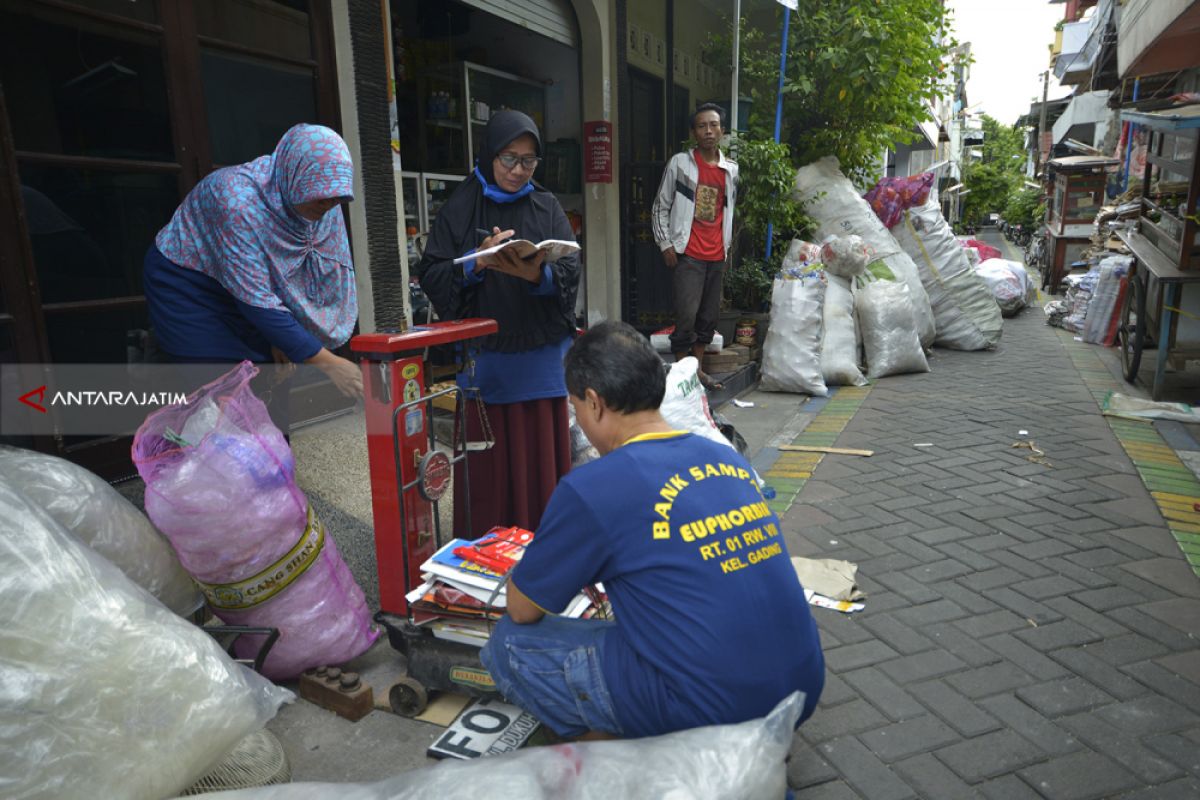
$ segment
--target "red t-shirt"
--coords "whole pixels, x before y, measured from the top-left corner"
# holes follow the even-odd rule
[[[699,169],[695,198],[695,206],[690,238],[684,255],[703,261],[724,261],[725,255],[723,232],[723,219],[726,197],[726,174],[718,165],[707,163],[697,149],[692,152]]]

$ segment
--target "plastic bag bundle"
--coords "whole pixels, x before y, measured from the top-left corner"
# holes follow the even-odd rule
[[[1080,275],[1068,275],[1063,282],[1067,287],[1065,294],[1065,299],[1067,306],[1067,312],[1061,323],[1062,328],[1077,333],[1082,331],[1093,293],[1099,280],[1100,270],[1098,266],[1092,266],[1086,274]]]
[[[1012,316],[1026,306],[1026,290],[1024,284],[1027,280],[1010,268],[1011,262],[1001,259],[989,259],[975,267],[975,271],[988,287],[1003,316]]]
[[[882,223],[889,229],[893,228],[901,221],[904,211],[915,206],[923,205],[929,197],[936,179],[935,172],[926,172],[917,175],[902,177],[886,177],[880,180],[864,197]]]
[[[855,308],[860,324],[868,369],[867,377],[873,379],[895,374],[929,372],[929,366],[911,320],[912,306],[907,284],[883,280],[860,283],[855,292]]]
[[[816,244],[793,238],[781,262],[781,270],[785,271],[797,269],[812,264],[819,264],[821,260],[821,246]]]
[[[74,538],[45,511],[0,477],[0,795],[11,798],[127,798],[155,800],[182,792],[216,764],[242,737],[262,727],[292,695],[231,660],[203,630],[177,616],[105,559]]]
[[[184,567],[198,580],[213,611],[229,624],[275,627],[281,632],[263,667],[264,674],[277,679],[290,678],[313,666],[342,663],[364,652],[377,637],[364,596],[295,480],[291,450],[248,385],[258,369],[247,361],[191,396],[186,404],[166,407],[150,415],[134,437],[133,458],[146,485],[146,512],[173,544]],[[239,658],[258,652],[261,637],[241,636],[237,643]]]
[[[203,604],[203,597],[181,564],[170,544],[137,508],[105,481],[93,473],[62,458],[0,444],[0,475],[32,502],[39,506],[70,533],[118,567],[132,581],[148,591],[175,613],[185,616],[192,614]]]
[[[797,279],[775,278],[772,291],[771,324],[764,343],[761,388],[768,391],[798,392],[820,397],[826,396],[828,391],[822,375],[823,310],[826,288],[825,275],[818,271]]]
[[[860,343],[857,324],[854,315],[854,298],[850,282],[846,279],[835,275],[827,275],[828,283],[824,299],[823,317],[824,331],[821,352],[821,372],[826,385],[838,385],[861,386],[868,382],[859,368],[859,355]]]
[[[1096,286],[1088,305],[1081,334],[1084,342],[1096,344],[1104,344],[1114,313],[1117,313],[1117,299],[1121,284],[1121,279],[1127,275],[1133,258],[1126,256],[1112,256],[1101,259],[1099,265],[1100,271]]]
[[[821,247],[822,260],[828,274],[844,278],[851,279],[864,274],[868,266],[874,259],[873,254],[859,235],[851,235],[843,237],[834,236],[826,238]]]
[[[925,348],[933,345],[936,330],[933,314],[927,294],[912,258],[903,251],[892,234],[840,170],[836,157],[828,156],[798,170],[795,183],[796,197],[804,203],[807,212],[818,225],[818,237],[859,235],[874,254],[875,260],[882,260],[892,272],[909,287],[916,329],[921,343]]]
[[[999,307],[1003,316],[1012,316],[1036,300],[1037,288],[1022,263],[1000,259],[988,259],[975,267],[976,274],[980,276],[989,288]]]
[[[685,430],[730,447],[735,447],[720,431],[711,413],[706,393],[698,378],[699,362],[694,357],[688,356],[672,364],[666,379],[666,391],[659,411],[670,425],[679,430]]]
[[[514,753],[464,761],[447,761],[370,784],[296,783],[210,795],[215,800],[474,800],[484,795],[490,800],[660,800],[667,798],[719,798],[723,800],[759,800],[783,798],[787,792],[785,761],[803,705],[803,694],[797,691],[777,705],[767,717],[738,724],[697,728],[660,736],[626,741],[599,741],[523,749]]]
[[[1003,255],[1000,250],[978,239],[968,237],[959,239],[965,249],[969,251],[974,250],[978,255],[978,259],[980,263],[987,260],[1003,258]]]
[[[936,320],[936,344],[958,350],[977,350],[994,348],[999,341],[1003,323],[1001,313],[986,283],[974,272],[962,247],[944,218],[936,201],[931,198],[924,203],[906,210],[901,221],[892,231],[903,250],[911,257],[918,268]]]

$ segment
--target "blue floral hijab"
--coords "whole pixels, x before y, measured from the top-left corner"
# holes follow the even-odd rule
[[[193,189],[155,240],[159,251],[172,262],[214,278],[239,301],[263,309],[286,309],[328,348],[339,347],[348,340],[358,316],[356,285],[343,214],[335,208],[316,221],[309,221],[294,211],[297,204],[328,198],[353,199],[353,165],[346,143],[331,128],[301,123],[284,133],[273,154],[209,174]]]

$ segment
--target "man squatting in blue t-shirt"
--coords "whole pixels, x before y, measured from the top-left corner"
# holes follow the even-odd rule
[[[507,591],[507,610],[481,655],[503,696],[530,711],[562,738],[645,737],[703,725],[735,723],[763,716],[795,689],[807,694],[801,722],[810,716],[824,685],[824,662],[818,635],[774,514],[767,508],[748,463],[733,449],[692,434],[672,430],[658,411],[666,388],[662,361],[644,337],[625,323],[607,321],[576,340],[565,359],[566,386],[580,426],[603,457],[569,472],[556,487],[533,540],[513,572]],[[602,581],[616,621],[566,619],[556,616],[583,587]]]

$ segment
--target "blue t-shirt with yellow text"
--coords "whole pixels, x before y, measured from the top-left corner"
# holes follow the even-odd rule
[[[739,722],[764,715],[797,688],[807,693],[804,716],[810,715],[824,684],[824,664],[818,633],[786,549],[776,516],[767,508],[748,463],[731,448],[691,434],[671,433],[637,437],[608,455],[568,472],[555,490],[533,540],[514,572],[512,582],[542,609],[559,613],[583,586],[603,581],[618,624],[604,644],[604,674],[624,736],[648,736],[696,726]]]

